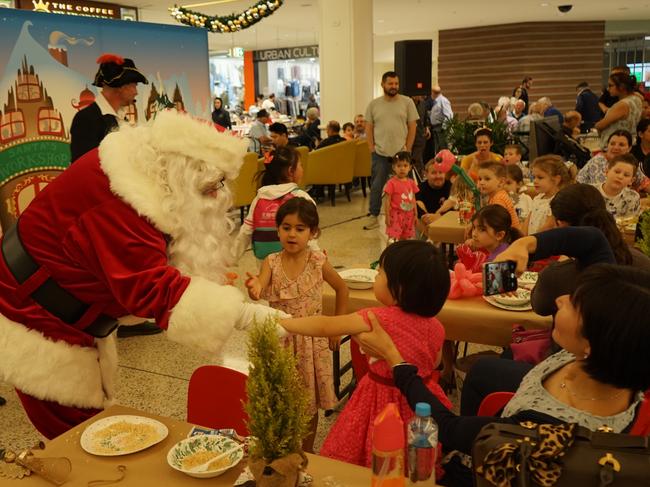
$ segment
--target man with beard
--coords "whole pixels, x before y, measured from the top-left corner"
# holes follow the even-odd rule
[[[231,262],[230,221],[225,214],[232,202],[226,181],[236,178],[246,150],[246,142],[218,132],[213,125],[168,110],[160,113],[150,125],[136,127],[124,126],[106,136],[98,148],[88,152],[38,194],[13,227],[3,236],[0,263],[0,380],[13,385],[31,422],[46,438],[53,438],[82,422],[113,402],[117,357],[113,334],[118,318],[128,315],[154,319],[172,340],[216,354],[235,327],[277,312],[261,305],[245,303],[241,291],[225,284],[225,269]]]
[[[363,228],[367,230],[379,228],[378,218],[381,208],[381,201],[383,189],[390,174],[392,158],[397,152],[404,151],[411,152],[416,132],[416,123],[419,118],[414,102],[411,98],[398,94],[399,86],[399,79],[397,73],[390,71],[383,74],[381,85],[385,94],[373,100],[368,105],[365,116],[367,141],[372,154],[371,187],[369,205],[369,220]]]
[[[107,134],[118,127],[118,120],[124,120],[124,108],[134,103],[137,95],[137,83],[149,84],[147,80],[138,70],[131,59],[125,59],[113,54],[104,54],[97,59],[99,66],[93,85],[101,88],[101,91],[93,103],[84,108],[75,114],[70,127],[71,147],[71,162],[75,161],[85,153],[97,147]]]

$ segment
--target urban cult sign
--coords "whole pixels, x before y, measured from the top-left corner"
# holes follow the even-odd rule
[[[95,2],[87,0],[50,1],[40,0],[16,0],[16,5],[18,9],[30,10],[41,12],[71,15],[95,17],[101,18],[118,19],[122,18],[121,6],[116,4]]]
[[[259,50],[253,51],[253,61],[266,61],[291,59],[308,58],[315,58],[319,56],[319,49],[317,44],[312,46],[308,46],[285,48]]]

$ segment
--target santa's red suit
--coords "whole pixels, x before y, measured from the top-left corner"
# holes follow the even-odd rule
[[[4,260],[0,257],[0,378],[16,387],[28,415],[37,428],[47,437],[56,436],[103,408],[113,400],[117,357],[113,335],[97,340],[83,331],[101,313],[115,318],[130,315],[154,319],[159,326],[167,330],[170,339],[216,353],[237,324],[251,315],[238,289],[217,282],[220,276],[210,275],[215,269],[192,269],[192,257],[182,253],[200,253],[201,241],[192,247],[192,239],[202,238],[216,245],[210,235],[196,235],[180,227],[173,216],[183,210],[187,194],[198,200],[210,197],[227,209],[229,192],[214,182],[236,177],[246,147],[239,139],[217,133],[212,127],[178,114],[164,113],[149,127],[126,128],[109,135],[98,149],[87,153],[42,191],[20,217],[17,230],[23,246],[41,268],[20,286]],[[33,300],[31,294],[48,276],[90,308],[74,325],[64,323]],[[226,220],[225,211],[218,215],[201,215],[205,218]],[[186,241],[175,248],[169,241]]]

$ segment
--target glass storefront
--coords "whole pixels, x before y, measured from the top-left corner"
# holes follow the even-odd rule
[[[221,97],[225,106],[232,110],[242,105],[243,101],[244,78],[243,73],[244,62],[242,58],[226,56],[227,55],[216,55],[209,58],[210,83],[212,95]]]

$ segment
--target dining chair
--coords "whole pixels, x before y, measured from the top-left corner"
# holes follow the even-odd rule
[[[477,416],[495,416],[504,408],[514,395],[512,392],[494,392],[487,395],[480,404]]]
[[[257,193],[257,189],[254,178],[259,169],[258,153],[248,152],[246,154],[238,176],[231,184],[231,189],[233,197],[232,208],[240,208],[240,218],[242,224],[245,216],[246,208],[251,204]]]
[[[350,194],[350,185],[345,183],[351,183],[353,178],[355,151],[355,141],[345,141],[315,150],[309,153],[308,162],[304,168],[303,185],[325,185],[330,186],[330,196],[332,206],[335,206],[335,186],[341,184],[346,184],[345,190],[348,201],[351,201]]]
[[[354,167],[353,176],[360,179],[363,196],[366,197],[366,184],[369,183],[369,179],[371,175],[371,154],[367,140],[356,140]]]
[[[215,429],[235,429],[239,435],[248,436],[248,431],[246,424],[248,417],[243,408],[243,404],[247,399],[246,385],[247,376],[239,371],[216,365],[206,365],[200,367],[193,372],[189,382],[187,408],[187,421],[194,424]]]

